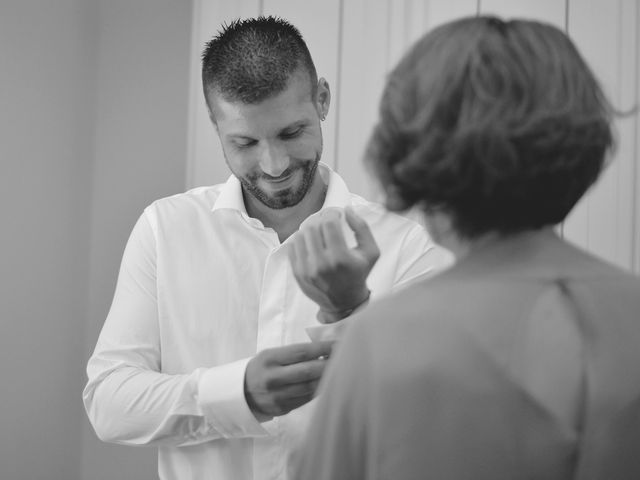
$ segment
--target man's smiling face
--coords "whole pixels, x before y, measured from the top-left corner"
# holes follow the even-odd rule
[[[292,75],[286,89],[274,96],[256,104],[228,101],[216,94],[211,94],[210,103],[228,166],[242,184],[244,192],[270,208],[279,209],[295,206],[304,198],[313,181],[322,150],[322,136],[318,108],[312,97],[310,81],[305,71],[301,69]]]

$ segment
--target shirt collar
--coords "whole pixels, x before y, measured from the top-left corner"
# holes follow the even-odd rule
[[[333,207],[345,207],[349,205],[351,198],[350,193],[343,179],[326,164],[320,162],[318,168],[319,173],[325,182],[328,182],[328,188],[322,209]],[[229,209],[238,211],[243,214],[248,216],[244,202],[243,197],[241,184],[235,175],[231,175],[228,179],[222,186],[218,197],[212,207],[212,211],[223,209]]]
[[[342,178],[326,164],[320,163],[319,166],[319,172],[326,183],[328,179],[328,188],[325,199],[321,210],[329,207],[339,207],[343,208],[351,204],[351,195],[346,184]]]
[[[232,174],[222,186],[218,197],[215,201],[212,207],[212,211],[227,209],[235,210],[247,215],[246,207],[245,207],[243,199],[241,184],[235,175]]]

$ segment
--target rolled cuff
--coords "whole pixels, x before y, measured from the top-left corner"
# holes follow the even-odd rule
[[[258,421],[247,404],[244,393],[244,379],[246,368],[250,358],[246,358],[235,362],[207,369],[200,377],[198,384],[198,404],[210,424],[225,438],[244,437],[258,437],[270,435],[268,431]]]

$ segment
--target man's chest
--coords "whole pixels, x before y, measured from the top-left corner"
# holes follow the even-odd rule
[[[239,235],[214,238],[201,235],[189,241],[160,244],[157,269],[158,303],[163,359],[163,370],[186,371],[191,367],[211,366],[250,356],[263,349],[298,342],[309,341],[304,328],[315,324],[316,306],[300,290],[293,276],[285,246],[269,235],[247,236]]]

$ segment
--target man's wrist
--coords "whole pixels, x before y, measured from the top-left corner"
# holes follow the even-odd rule
[[[273,419],[273,415],[271,415],[264,413],[255,400],[253,396],[247,387],[246,374],[245,370],[245,376],[243,386],[245,401],[249,409],[256,419],[260,423]]]
[[[368,288],[366,295],[364,299],[356,305],[354,307],[338,311],[333,311],[319,310],[317,317],[318,321],[325,324],[330,323],[334,323],[348,317],[365,306],[366,306],[369,301],[371,292]]]

